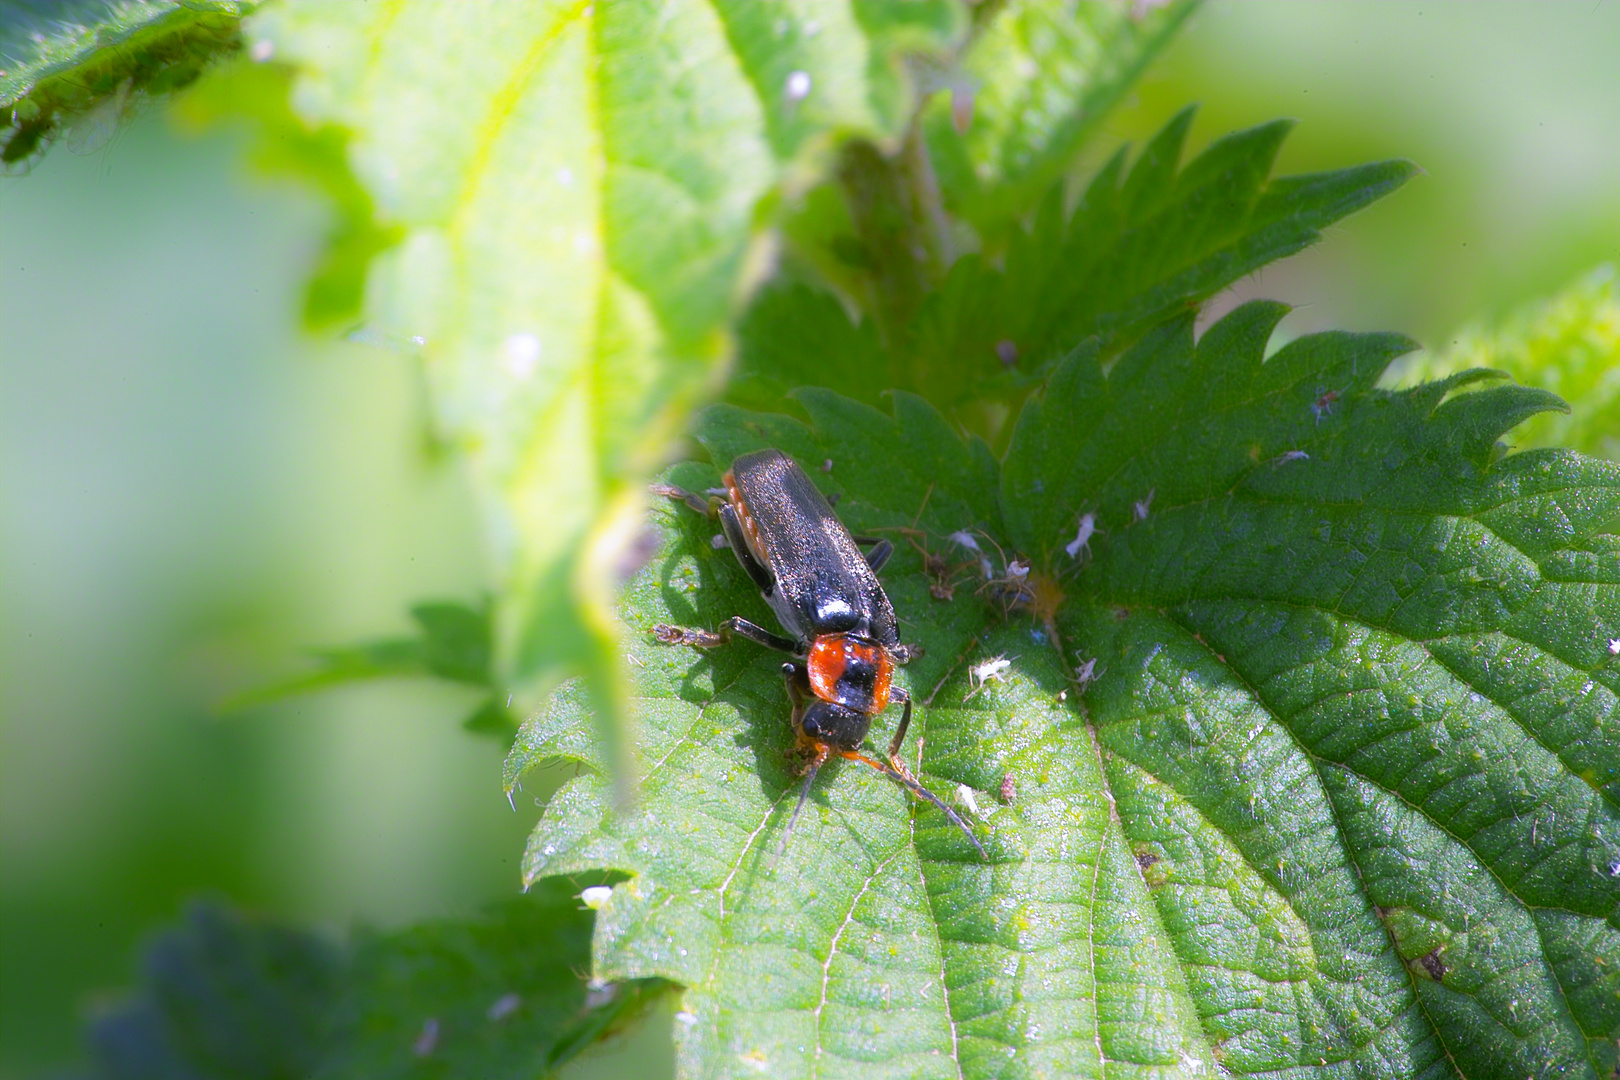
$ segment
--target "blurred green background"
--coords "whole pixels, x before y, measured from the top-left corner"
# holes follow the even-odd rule
[[[83,157],[57,146],[30,174],[0,186],[0,492],[0,740],[0,1078],[31,1076],[78,1059],[79,1018],[127,979],[142,935],[198,892],[336,930],[358,919],[385,926],[461,911],[515,890],[523,836],[538,815],[532,794],[512,812],[498,787],[502,747],[458,729],[473,696],[427,682],[350,688],[221,718],[213,706],[223,695],[289,671],[302,647],[407,632],[406,605],[423,598],[475,598],[485,581],[475,515],[455,464],[426,454],[419,384],[409,358],[374,346],[304,337],[296,328],[302,280],[318,249],[327,211],[311,194],[247,174],[239,131],[182,136],[159,111]],[[1301,121],[1282,153],[1281,172],[1309,171],[1394,155],[1416,160],[1428,174],[1334,230],[1323,245],[1245,282],[1217,307],[1260,294],[1301,305],[1286,328],[1399,329],[1441,348],[1461,323],[1501,316],[1620,254],[1620,4],[1214,4],[1204,9],[1111,121],[1091,157],[1151,133],[1186,101],[1202,102],[1192,149],[1224,132],[1282,115]],[[629,1049],[652,1069],[670,1068],[657,1030]]]

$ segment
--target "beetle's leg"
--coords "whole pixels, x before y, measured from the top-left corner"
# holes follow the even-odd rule
[[[895,546],[889,541],[885,539],[876,541],[874,545],[865,555],[866,560],[874,573],[879,572],[893,554]]]
[[[891,767],[902,774],[909,775],[898,756],[908,730],[912,713],[912,700],[907,692],[899,688],[893,688],[890,695],[891,700],[897,700],[903,703],[903,711],[901,719],[889,746],[887,756]]]
[[[799,655],[805,651],[798,642],[774,634],[740,617],[734,617],[725,621],[714,631],[658,624],[652,629],[659,643],[674,645],[688,645],[699,648],[711,648],[728,644],[734,636],[741,636],[773,650]]]
[[[714,516],[714,504],[707,498],[674,485],[659,483],[649,484],[649,492],[682,502],[699,514],[709,517]]]
[[[789,661],[782,665],[782,671],[793,708],[796,715],[811,692],[808,676],[808,671],[805,665],[796,661]]]
[[[728,637],[734,634],[748,639],[767,648],[792,655],[803,655],[806,650],[802,644],[789,638],[774,634],[755,624],[740,617],[732,617],[721,624],[720,632]]]
[[[817,744],[813,758],[809,763],[805,774],[805,778],[794,811],[790,817],[772,864],[772,870],[785,851],[788,843],[804,805],[807,801],[813,783],[820,768],[831,754],[831,748],[825,744]]]
[[[718,513],[723,531],[732,550],[743,567],[760,591],[767,596],[774,592],[775,580],[770,571],[755,558],[748,544],[745,532],[734,508],[729,503],[720,505]]]

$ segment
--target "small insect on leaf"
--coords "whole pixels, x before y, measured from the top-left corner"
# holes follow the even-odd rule
[[[1082,552],[1089,554],[1089,541],[1096,532],[1096,515],[1092,511],[1080,516],[1077,532],[1074,540],[1065,545],[1064,549],[1070,559],[1077,559]]]
[[[805,778],[777,850],[781,857],[822,767],[834,756],[866,764],[942,811],[984,857],[984,849],[970,827],[940,798],[917,781],[898,756],[910,724],[913,706],[909,693],[892,683],[895,669],[922,654],[918,646],[901,644],[898,618],[876,575],[895,550],[890,540],[855,539],[799,465],[780,450],[762,450],[737,457],[723,477],[724,498],[711,503],[671,485],[655,485],[654,491],[720,520],[723,533],[740,564],[771,607],[786,637],[737,616],[724,620],[715,631],[655,624],[653,636],[661,644],[715,649],[740,637],[791,657],[781,668],[791,708],[790,719]],[[903,706],[902,715],[883,761],[862,751],[872,720],[892,702]]]

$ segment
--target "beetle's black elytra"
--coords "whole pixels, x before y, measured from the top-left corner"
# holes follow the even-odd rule
[[[789,636],[780,636],[740,617],[731,617],[713,631],[657,625],[653,631],[660,642],[706,648],[723,645],[737,635],[794,657],[783,668],[798,747],[807,758],[806,779],[782,841],[784,849],[819,768],[834,755],[868,764],[944,812],[984,857],[984,848],[969,826],[936,795],[922,786],[897,757],[911,720],[912,702],[906,691],[892,685],[894,669],[920,653],[900,643],[897,616],[876,575],[894,550],[889,541],[853,537],[799,465],[778,450],[763,450],[737,457],[723,479],[727,498],[708,500],[669,485],[654,485],[653,492],[683,501],[699,512],[718,517],[729,545]],[[860,751],[872,722],[893,701],[904,709],[884,762]]]

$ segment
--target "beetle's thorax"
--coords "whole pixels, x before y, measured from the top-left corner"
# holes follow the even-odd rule
[[[894,664],[886,649],[876,641],[856,634],[823,634],[814,640],[809,651],[806,664],[811,689],[818,698],[864,713],[880,713],[888,704]]]

